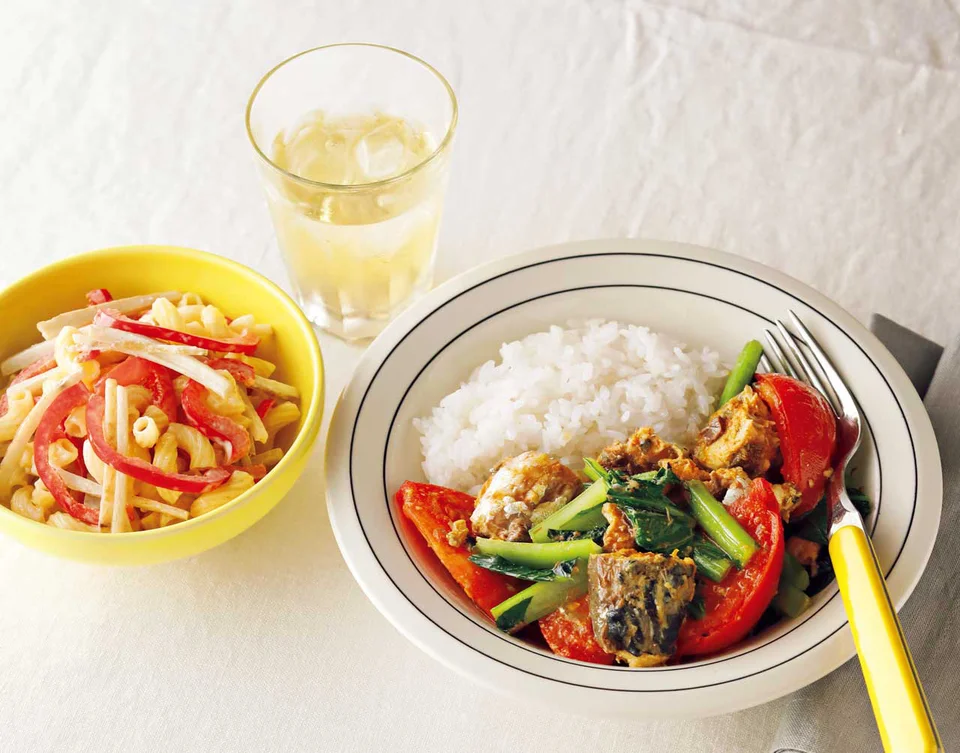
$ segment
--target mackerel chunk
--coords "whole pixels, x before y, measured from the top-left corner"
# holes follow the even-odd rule
[[[655,666],[665,663],[674,653],[678,634],[689,604],[694,595],[696,566],[691,559],[644,552],[619,551],[590,556],[588,568],[590,613],[596,638],[602,648],[633,667]]]

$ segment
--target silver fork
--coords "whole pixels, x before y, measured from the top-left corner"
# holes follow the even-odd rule
[[[837,444],[833,470],[827,486],[828,521],[828,549],[853,635],[881,738],[886,751],[941,751],[943,747],[881,570],[862,518],[846,493],[845,469],[861,443],[861,421],[859,409],[853,395],[832,363],[808,329],[794,312],[789,311],[790,320],[799,334],[795,335],[780,321],[775,322],[784,348],[773,331],[764,330],[768,344],[762,363],[768,371],[779,371],[806,383],[823,394],[837,415]],[[803,346],[811,353],[812,361]]]

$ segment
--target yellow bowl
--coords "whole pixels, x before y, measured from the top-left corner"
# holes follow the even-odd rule
[[[104,287],[117,297],[169,290],[194,291],[229,315],[253,314],[258,321],[272,324],[276,335],[257,352],[278,364],[277,378],[295,385],[301,394],[301,420],[295,434],[292,426],[279,441],[286,451],[281,461],[249,491],[224,506],[199,517],[164,528],[123,534],[103,534],[65,530],[27,519],[0,505],[0,531],[35,549],[66,558],[101,564],[151,564],[197,554],[232,538],[258,521],[282,499],[304,468],[322,422],[324,384],[322,357],[312,326],[294,302],[274,284],[245,266],[208,253],[170,246],[131,246],[112,248],[78,255],[42,268],[0,293],[0,357],[5,357],[39,340],[35,324],[58,313],[83,306],[86,290]]]

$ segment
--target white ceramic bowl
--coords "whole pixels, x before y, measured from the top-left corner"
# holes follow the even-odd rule
[[[474,270],[446,283],[401,316],[368,350],[339,401],[328,442],[327,479],[330,516],[342,553],[366,595],[399,630],[429,654],[459,672],[497,690],[583,713],[645,717],[691,717],[730,712],[768,701],[816,681],[855,654],[838,590],[833,584],[814,598],[811,608],[795,620],[784,621],[723,654],[690,664],[643,670],[591,665],[558,657],[498,631],[450,579],[392,504],[393,495],[403,480],[423,480],[419,437],[412,424],[486,360],[496,357],[499,344],[574,318],[613,318],[677,336],[691,346],[710,345],[731,362],[745,342],[792,309],[799,314],[834,359],[859,400],[869,430],[854,464],[857,479],[875,503],[869,527],[895,603],[901,607],[920,578],[936,538],[942,497],[939,456],[932,428],[919,398],[902,369],[877,339],[841,308],[807,286],[762,265],[716,251],[680,244],[631,240],[603,240],[560,245],[515,256]]]

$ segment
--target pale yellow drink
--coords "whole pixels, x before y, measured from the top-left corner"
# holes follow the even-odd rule
[[[247,131],[258,158],[279,245],[301,306],[312,322],[348,340],[375,337],[395,314],[431,286],[439,225],[451,146],[457,122],[456,98],[448,82],[426,62],[400,50],[372,44],[347,43],[320,47],[289,57],[266,74],[252,93],[246,112]]]
[[[429,134],[401,118],[381,113],[336,118],[315,110],[294,128],[278,133],[272,144],[271,160],[283,170],[314,183],[331,185],[331,189],[289,181],[273,182],[267,186],[268,201],[280,244],[301,299],[307,308],[323,307],[323,313],[311,312],[339,323],[344,337],[371,337],[413,296],[430,288],[445,176],[432,172],[372,189],[360,188],[402,176],[429,157],[437,147]],[[342,190],[355,185],[357,190]]]

